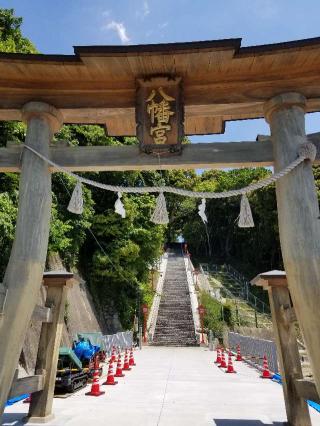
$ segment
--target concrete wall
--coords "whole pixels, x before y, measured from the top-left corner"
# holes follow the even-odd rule
[[[236,326],[234,331],[245,336],[249,336],[251,337],[269,340],[274,340],[273,328],[256,328],[252,327]]]
[[[79,332],[94,332],[103,331],[103,325],[99,323],[97,310],[96,312],[91,296],[84,280],[80,276],[74,275],[79,280],[79,284],[74,285],[72,289],[69,290],[68,299],[65,312],[65,318],[66,326],[64,327],[61,345],[64,346],[71,346],[75,335]]]

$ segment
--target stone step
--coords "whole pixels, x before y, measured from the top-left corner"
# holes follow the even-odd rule
[[[189,334],[185,335],[182,335],[178,334],[173,336],[172,334],[158,334],[160,335],[155,335],[154,341],[183,341],[181,342],[186,341],[190,339],[195,339],[194,335]]]
[[[176,341],[185,341],[196,340],[194,336],[190,335],[179,335],[175,336],[169,335],[158,335],[156,339],[154,339],[154,342],[159,341],[171,341],[169,342]]]
[[[179,312],[179,315],[185,313],[186,315],[190,315],[192,314],[191,307],[188,305],[185,306],[185,305],[162,305],[160,303],[159,309],[161,309],[163,313],[167,314],[171,314],[177,312]]]
[[[160,324],[156,329],[155,334],[169,330],[173,331],[182,332],[188,331],[189,332],[194,332],[194,324],[190,322],[189,324],[176,324],[172,325],[168,324]]]
[[[184,318],[175,317],[171,318],[160,316],[157,321],[157,325],[166,324],[188,324],[193,323],[193,319],[192,316]]]
[[[199,346],[199,345],[196,340],[197,339],[191,339],[193,340],[175,341],[154,341],[151,343],[153,347],[154,346],[178,346],[176,347],[185,346]]]
[[[172,309],[163,309],[161,313],[157,316],[159,317],[171,319],[169,318],[184,318],[182,319],[192,318],[192,314],[191,310],[181,309],[177,307],[178,308]],[[158,308],[161,309],[161,308],[162,307]]]
[[[160,302],[159,309],[160,309],[164,312],[168,313],[172,313],[178,310],[186,313],[186,315],[190,315],[192,313],[191,306],[188,304],[161,304]]]
[[[159,308],[159,312],[160,314],[160,309],[165,316],[170,316],[176,314],[175,316],[179,315],[179,317],[183,317],[184,318],[192,315],[191,305],[177,305],[179,304],[173,305],[162,305],[160,304]]]
[[[161,316],[163,317],[158,318],[157,325],[166,325],[170,324],[175,325],[180,325],[180,326],[184,325],[188,325],[193,324],[193,319],[191,318],[182,319],[178,317],[173,317],[171,318],[165,317]]]
[[[175,311],[170,311],[162,312],[162,313],[158,315],[158,320],[167,320],[170,322],[171,319],[177,320],[181,319],[185,321],[186,320],[190,320],[188,321],[193,322],[193,318],[191,312],[189,313],[191,314],[186,314],[184,310],[178,311],[180,310],[173,310]]]
[[[167,300],[165,301],[161,301],[160,304],[163,308],[168,307],[168,308],[171,307],[190,307],[191,310],[190,303],[191,302],[184,301],[178,302],[180,301],[171,301]]]
[[[159,342],[160,341],[165,342],[163,341],[170,342],[181,342],[191,340],[195,340],[195,337],[191,335],[181,335],[173,336],[169,334],[160,334],[154,337],[156,338],[152,340],[155,342]]]
[[[185,303],[189,302],[190,297],[189,293],[187,294],[181,294],[183,293],[175,294],[171,294],[165,293],[161,298],[161,302],[168,301],[179,303]]]
[[[175,334],[184,334],[189,333],[194,334],[194,328],[193,324],[190,324],[190,326],[185,328],[175,327],[165,326],[159,327],[157,331],[156,330],[155,335],[162,334],[166,334],[170,333]]]

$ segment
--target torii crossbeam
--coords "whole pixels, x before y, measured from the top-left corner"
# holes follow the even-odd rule
[[[270,137],[264,137],[261,143],[258,136],[258,141],[215,143],[195,143],[183,145],[181,156],[175,156],[159,157],[141,153],[138,146],[97,146],[75,147],[68,146],[66,141],[57,141],[49,147],[49,157],[55,163],[71,171],[80,172],[86,172],[144,170],[196,169],[215,168],[268,167],[274,165],[272,142]],[[10,144],[8,148],[0,148],[0,172],[20,172],[23,146],[18,144]],[[320,133],[315,133],[307,136],[308,141],[312,142],[317,148],[317,156],[313,165],[320,165]],[[56,172],[55,168],[49,166],[50,172]]]

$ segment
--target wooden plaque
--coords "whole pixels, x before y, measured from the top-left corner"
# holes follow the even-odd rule
[[[140,148],[143,152],[164,155],[181,152],[181,145],[184,135],[184,120],[182,96],[182,85],[180,77],[167,77],[153,77],[137,80],[136,111],[137,136],[140,144]]]

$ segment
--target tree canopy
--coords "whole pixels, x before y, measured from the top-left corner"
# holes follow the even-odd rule
[[[0,8],[0,52],[27,53],[37,53],[36,47],[32,44],[30,40],[22,36],[21,27],[23,20],[21,17],[15,17],[13,9],[6,9]]]

